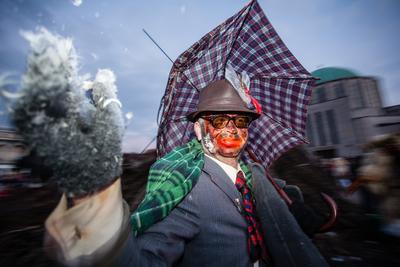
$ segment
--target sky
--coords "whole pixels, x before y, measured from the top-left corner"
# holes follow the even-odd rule
[[[127,126],[123,147],[126,152],[141,151],[157,133],[157,112],[161,98],[164,92],[172,64],[141,30],[145,28],[173,60],[208,32],[241,9],[249,1],[239,0],[148,0],[144,1],[124,0],[43,0],[39,1],[25,0],[0,0],[0,73],[14,73],[15,80],[19,80],[24,71],[29,48],[27,43],[20,35],[21,30],[34,31],[37,27],[44,26],[49,30],[65,37],[71,37],[80,58],[80,74],[90,73],[93,77],[98,69],[109,68],[116,74],[119,97],[122,103],[124,113],[132,113],[133,117]],[[311,72],[319,68],[332,66],[348,68],[363,76],[372,76],[378,79],[384,106],[388,106],[400,104],[400,33],[400,0],[258,0],[261,6],[272,24],[284,42],[306,69]],[[3,101],[0,105],[0,126],[7,126],[7,114]]]

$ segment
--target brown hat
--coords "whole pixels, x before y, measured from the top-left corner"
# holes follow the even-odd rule
[[[259,117],[258,113],[248,108],[246,104],[242,99],[239,94],[231,84],[228,80],[223,79],[211,83],[200,91],[198,105],[197,110],[187,115],[188,119],[193,122],[198,118],[201,113],[208,112],[237,112],[246,113],[251,116],[255,119]]]

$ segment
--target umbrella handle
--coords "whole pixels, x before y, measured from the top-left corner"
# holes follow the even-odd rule
[[[336,203],[332,197],[331,197],[325,193],[322,192],[320,193],[324,200],[328,205],[330,209],[330,215],[328,221],[324,223],[318,231],[320,233],[326,232],[328,230],[334,225],[337,219],[338,213],[338,208]]]

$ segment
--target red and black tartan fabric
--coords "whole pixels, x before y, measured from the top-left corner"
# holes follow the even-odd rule
[[[252,194],[246,182],[243,172],[239,171],[237,175],[235,183],[236,187],[242,196],[243,202],[244,216],[246,220],[247,224],[248,240],[248,248],[250,257],[253,262],[261,258],[267,260],[268,256],[265,244],[264,243],[263,236],[260,231],[260,226],[256,211]]]
[[[304,137],[307,109],[310,99],[314,79],[292,54],[284,44],[266,17],[257,1],[252,1],[240,11],[207,34],[182,54],[178,58],[174,63],[169,76],[167,87],[160,106],[162,113],[157,140],[158,156],[162,156],[194,138],[193,124],[186,119],[187,114],[196,110],[199,91],[211,82],[224,78],[224,69],[229,63],[237,73],[246,72],[250,78],[250,93],[262,105],[263,115],[250,126],[248,146],[251,150],[256,152],[259,161],[267,167],[284,152],[295,146],[306,142]],[[250,162],[249,155],[244,154],[244,162]]]

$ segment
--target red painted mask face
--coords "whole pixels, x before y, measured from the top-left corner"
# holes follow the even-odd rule
[[[244,147],[247,141],[248,135],[248,128],[237,128],[232,120],[224,127],[220,129],[213,127],[210,121],[205,120],[205,124],[206,132],[210,135],[210,139],[213,144],[215,148],[215,152],[224,157],[237,157],[240,153]],[[234,117],[236,114],[228,114],[229,117]]]

